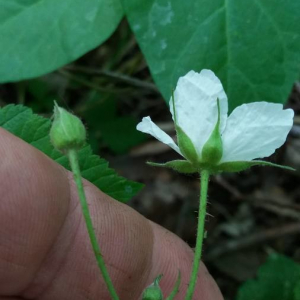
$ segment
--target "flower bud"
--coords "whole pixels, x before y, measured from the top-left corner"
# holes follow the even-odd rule
[[[144,291],[142,296],[142,300],[163,300],[163,295],[161,290],[159,286],[159,282],[162,276],[163,275],[159,275],[150,286],[147,287]]]
[[[85,144],[86,138],[86,131],[84,126],[80,119],[74,115],[70,113],[63,108],[59,107],[55,101],[53,121],[52,126],[50,130],[50,138],[52,143],[55,148],[63,152],[67,151],[71,149],[79,149]]]

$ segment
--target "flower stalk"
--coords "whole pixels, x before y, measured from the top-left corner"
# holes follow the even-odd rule
[[[115,300],[120,300],[116,292],[106,267],[97,239],[93,226],[82,181],[82,180],[78,157],[78,151],[86,144],[86,130],[83,124],[79,118],[60,107],[59,107],[55,101],[53,122],[50,131],[50,140],[55,148],[66,155],[69,161],[70,166],[73,173],[74,180],[77,188],[78,195],[91,244],[97,263],[112,299]]]
[[[198,218],[197,236],[194,259],[192,267],[192,271],[189,284],[185,298],[185,300],[191,300],[193,296],[195,289],[200,264],[202,255],[202,247],[204,238],[205,226],[206,211],[207,203],[207,197],[209,178],[210,175],[208,170],[202,170],[200,174],[200,196]]]
[[[79,164],[77,150],[71,149],[67,153],[68,158],[72,170],[75,183],[76,184],[79,198],[88,233],[93,250],[98,266],[102,274],[104,280],[106,284],[112,299],[115,300],[120,300],[114,288],[113,284],[106,267],[96,236],[93,226],[88,206],[85,193],[83,186]]]

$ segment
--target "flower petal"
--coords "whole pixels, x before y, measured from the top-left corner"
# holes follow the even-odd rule
[[[180,151],[178,146],[175,143],[171,137],[162,130],[154,123],[152,121],[150,117],[144,117],[141,122],[137,125],[137,130],[141,131],[142,132],[150,134],[158,140],[172,148],[174,150],[181,155],[182,155]]]
[[[248,104],[244,104],[236,108],[228,118],[225,130],[222,137],[223,143],[223,156],[220,162],[239,161],[249,161],[256,158],[261,158],[269,156],[274,153],[276,149],[280,147],[285,142],[287,135],[293,124],[294,111],[290,109],[283,110],[283,106],[279,104],[264,102],[255,102]]]
[[[191,71],[184,76],[179,78],[174,94],[174,98],[176,115],[176,121],[178,126],[180,126],[192,141],[200,157],[203,146],[208,139],[216,124],[218,116],[217,103],[217,97],[220,102],[220,114],[221,119],[220,126],[220,133],[224,130],[226,123],[228,107],[227,97],[220,81],[211,70],[202,70],[199,74],[194,71]],[[170,103],[170,109],[174,121],[172,97]]]

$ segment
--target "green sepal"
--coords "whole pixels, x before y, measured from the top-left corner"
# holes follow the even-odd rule
[[[292,171],[295,171],[295,169],[288,166],[286,166],[275,164],[270,162],[257,160],[252,160],[254,161],[245,161],[227,162],[223,163],[217,166],[216,165],[216,170],[213,170],[217,173],[222,172],[238,172],[243,171],[250,168],[254,166],[267,166],[280,168]]]
[[[194,167],[189,161],[183,160],[175,160],[165,163],[159,163],[147,162],[148,165],[156,167],[163,167],[172,169],[180,173],[188,174],[197,173],[199,172],[198,168]]]
[[[145,289],[142,296],[142,300],[163,300],[163,296],[159,283],[162,277],[162,274],[161,274],[157,276],[152,284]]]
[[[204,144],[201,155],[201,161],[210,165],[215,165],[221,160],[223,153],[223,147],[222,140],[219,128],[220,126],[220,109],[219,100],[217,101],[218,111],[218,119],[214,129],[213,130],[209,138],[205,144]]]
[[[177,294],[178,293],[181,281],[181,273],[179,270],[177,280],[173,289],[169,296],[164,300],[173,300]]]
[[[178,126],[176,124],[177,139],[179,148],[184,157],[190,161],[191,162],[195,164],[198,162],[199,158],[198,159],[198,154],[195,148],[193,143],[186,133]]]
[[[198,154],[195,148],[193,143],[186,133],[183,130],[178,124],[177,121],[176,110],[174,94],[174,91],[172,91],[173,116],[177,135],[177,140],[179,148],[183,156],[193,164],[197,164],[197,163],[199,159]]]

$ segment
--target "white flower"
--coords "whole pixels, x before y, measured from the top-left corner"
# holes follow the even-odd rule
[[[177,126],[179,126],[191,140],[197,153],[199,162],[201,162],[203,147],[211,135],[216,125],[218,117],[218,110],[217,99],[219,99],[220,109],[220,122],[219,131],[221,135],[223,149],[222,156],[218,164],[230,162],[251,161],[257,158],[261,158],[269,156],[285,142],[288,133],[292,127],[294,114],[293,110],[289,109],[284,110],[282,104],[278,104],[266,102],[256,102],[242,105],[238,107],[228,116],[228,101],[222,85],[220,81],[211,70],[203,70],[199,73],[191,71],[184,76],[179,78],[174,94],[175,111],[176,117],[174,115],[172,99],[170,101],[170,111]],[[183,156],[182,152],[170,136],[168,135],[152,122],[150,117],[145,117],[137,126],[137,130],[150,134],[160,141],[166,144]]]

